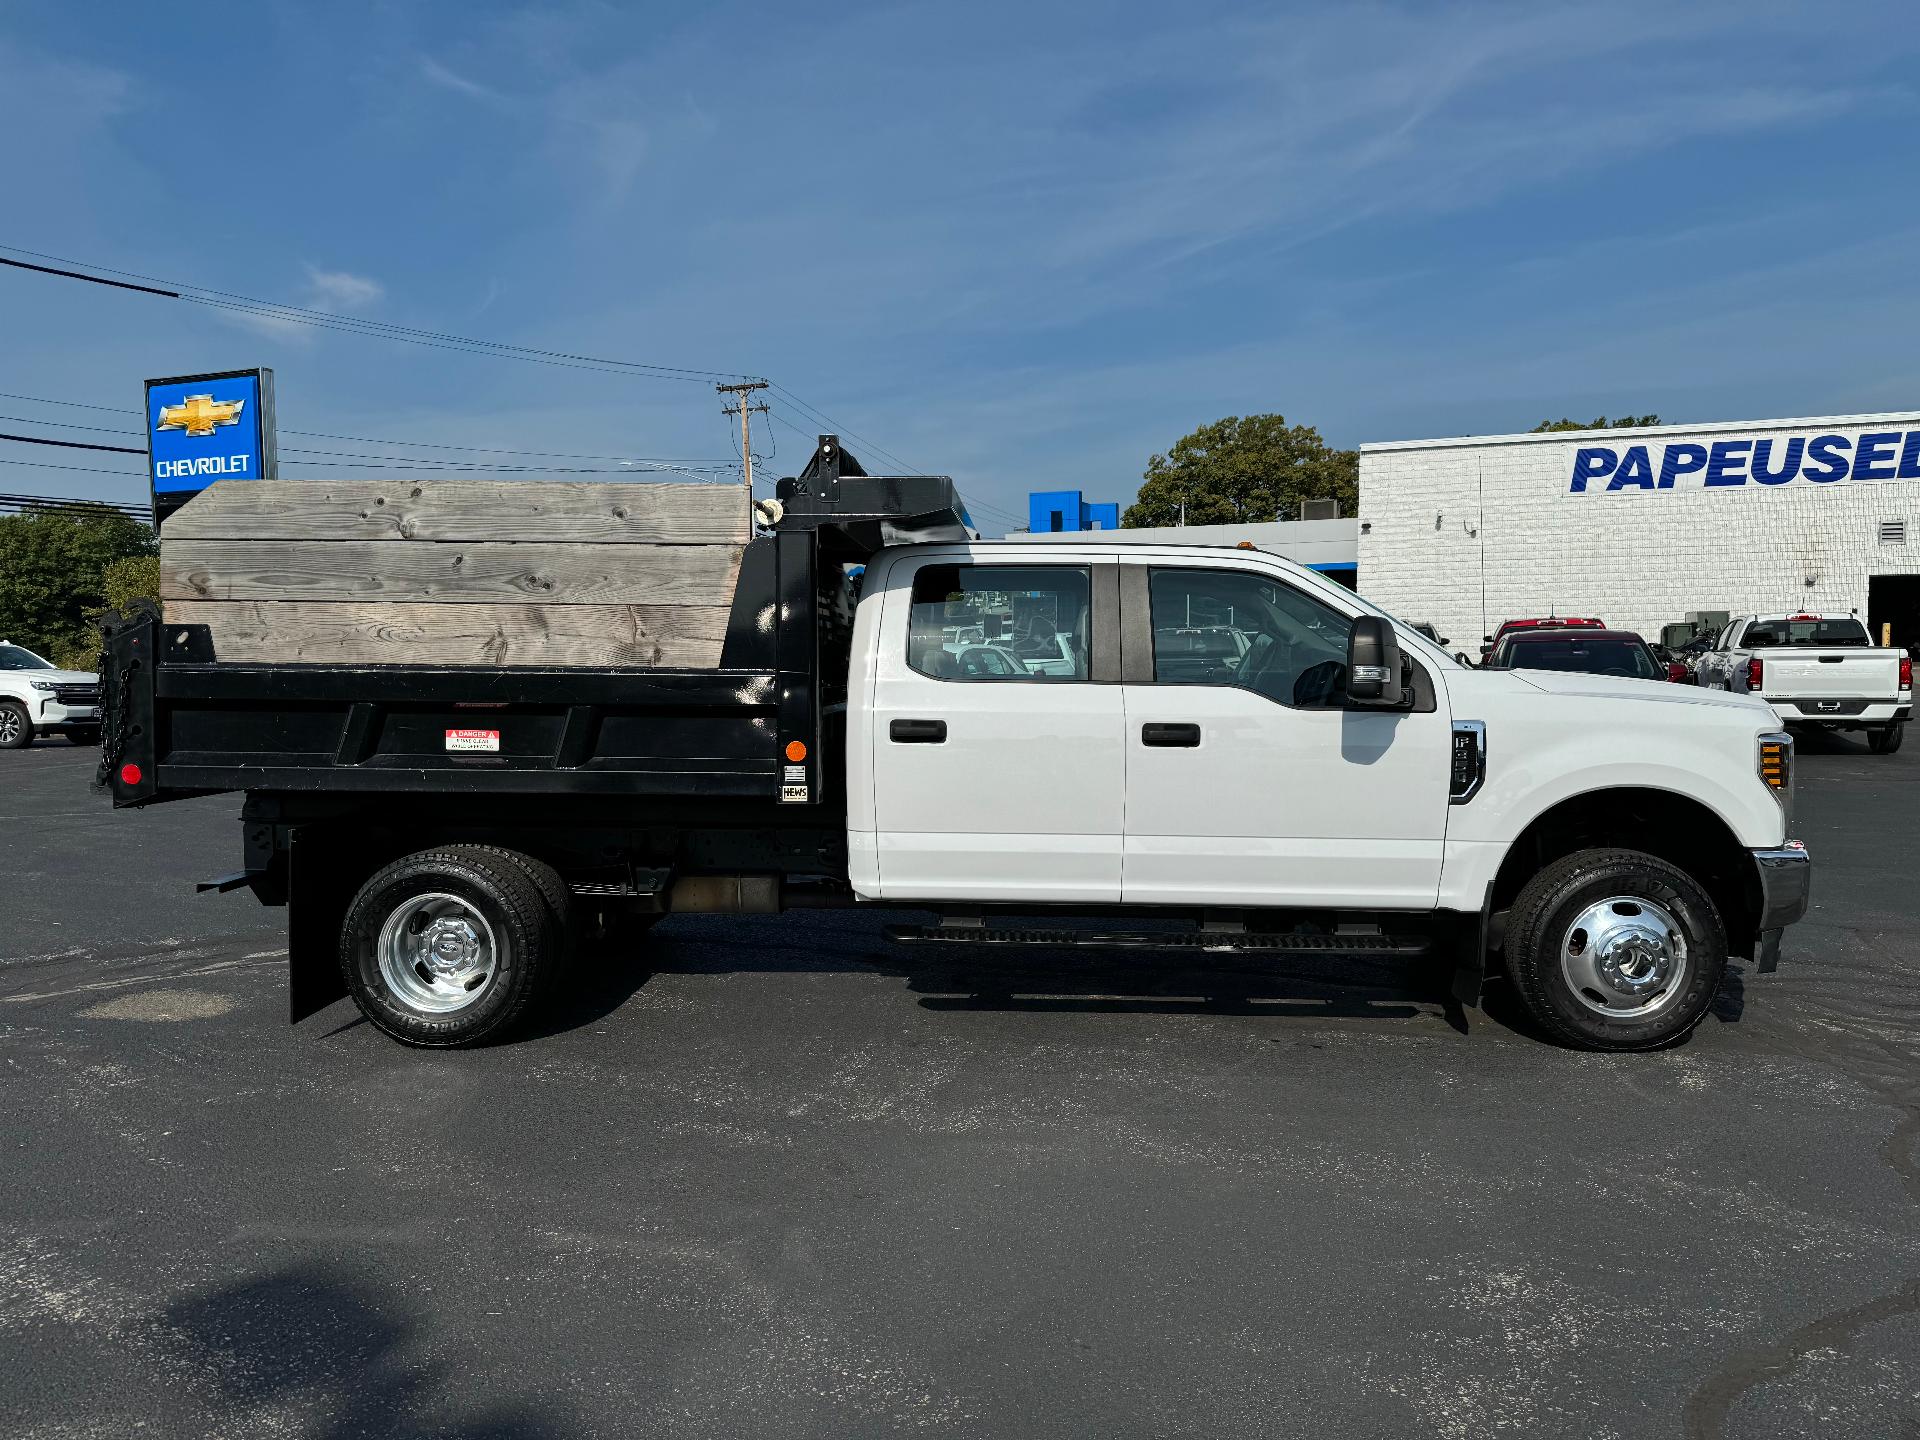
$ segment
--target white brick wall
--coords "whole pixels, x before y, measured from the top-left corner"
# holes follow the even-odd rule
[[[1547,614],[1590,615],[1657,639],[1659,628],[1695,610],[1867,612],[1869,575],[1920,573],[1920,479],[1852,479],[1705,486],[1702,470],[1676,476],[1670,489],[1608,488],[1609,479],[1588,480],[1586,494],[1570,490],[1576,453],[1585,447],[1646,445],[1656,478],[1669,444],[1771,439],[1772,465],[1779,466],[1791,436],[1845,435],[1849,462],[1860,434],[1920,432],[1920,413],[1891,414],[1363,445],[1360,458],[1358,586],[1365,595],[1404,620],[1431,620],[1456,646],[1477,657],[1479,640],[1503,619]],[[1881,544],[1880,522],[1901,519],[1908,525],[1906,545]],[[1898,469],[1903,445],[1895,444],[1892,469]]]

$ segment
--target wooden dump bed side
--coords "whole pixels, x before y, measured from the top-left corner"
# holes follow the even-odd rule
[[[282,664],[711,669],[719,665],[744,547],[752,537],[749,501],[743,487],[723,484],[419,479],[395,481],[227,481],[208,488],[164,522],[161,541],[161,593],[167,624],[206,626],[219,662]]]

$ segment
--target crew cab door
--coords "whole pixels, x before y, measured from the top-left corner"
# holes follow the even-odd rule
[[[1425,909],[1436,904],[1447,822],[1451,724],[1444,690],[1429,680],[1418,687],[1421,708],[1407,713],[1350,708],[1345,705],[1345,665],[1350,616],[1327,600],[1246,561],[1182,561],[1121,565],[1127,765],[1123,897],[1129,903]]]
[[[1122,700],[1118,680],[1117,583],[1114,567],[1022,545],[1016,558],[997,551],[901,555],[889,566],[865,739],[869,747],[878,899],[1114,903],[1120,899],[1123,786]]]

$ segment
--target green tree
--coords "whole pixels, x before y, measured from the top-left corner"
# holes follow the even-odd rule
[[[99,648],[90,619],[112,602],[107,571],[118,561],[156,556],[157,544],[151,528],[107,506],[83,506],[0,517],[0,636],[38,651],[59,665],[89,669]],[[116,586],[132,583],[123,570],[116,573]]]
[[[1558,420],[1545,420],[1533,427],[1531,433],[1595,430],[1614,428],[1640,428],[1657,426],[1662,423],[1659,416],[1651,414],[1639,416],[1622,416],[1611,419],[1601,416],[1585,424],[1563,417]]]
[[[1281,414],[1263,414],[1244,417],[1230,416],[1202,427],[1176,442],[1166,454],[1152,455],[1135,502],[1121,518],[1124,528],[1182,524],[1198,525],[1297,519],[1301,500],[1338,499],[1345,514],[1353,514],[1357,503],[1358,452],[1330,449],[1314,427],[1288,424]]]
[[[143,600],[158,601],[160,572],[158,554],[136,554],[122,557],[109,563],[103,573],[104,606],[89,618],[95,618],[109,612],[125,613],[137,602]]]

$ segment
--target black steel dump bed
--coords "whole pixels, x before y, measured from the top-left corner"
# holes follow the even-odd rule
[[[344,664],[223,659],[211,627],[148,613],[110,627],[103,662],[103,781],[120,807],[215,792],[410,793],[447,795],[721,797],[789,806],[825,805],[838,800],[837,740],[842,733],[854,573],[881,544],[965,537],[968,523],[949,479],[870,477],[827,436],[805,472],[779,484],[781,515],[743,546],[716,665],[702,667]]]

